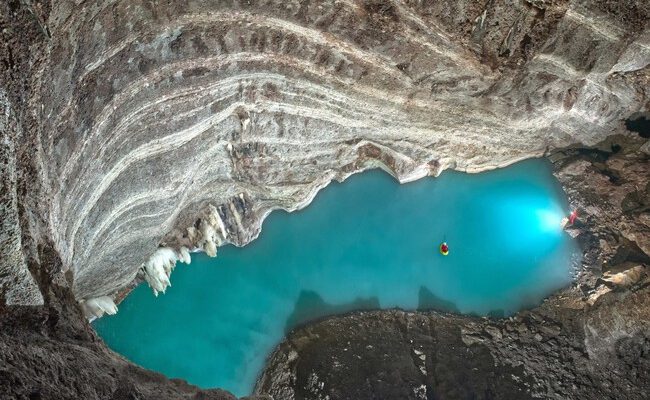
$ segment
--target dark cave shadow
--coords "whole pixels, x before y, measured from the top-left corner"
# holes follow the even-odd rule
[[[338,305],[333,305],[326,302],[323,299],[318,293],[308,290],[301,291],[294,307],[293,311],[289,316],[285,325],[285,334],[289,333],[291,330],[304,324],[330,316],[344,314],[352,311],[373,310],[377,310],[381,308],[377,297],[363,298],[358,298],[351,302]]]
[[[337,305],[330,304],[324,301],[320,295],[314,291],[308,290],[301,291],[295,304],[294,309],[287,319],[284,331],[286,335],[292,330],[308,323],[317,321],[330,316],[346,314],[355,311],[361,311],[378,310],[382,309],[377,297],[362,298],[358,298],[351,302]],[[462,315],[462,314],[454,302],[448,301],[436,295],[423,285],[419,290],[417,311],[437,311]],[[506,318],[508,315],[504,310],[499,309],[492,310],[486,314],[487,317],[495,319]],[[466,313],[465,315],[477,317],[482,316],[474,313]]]
[[[429,289],[422,285],[419,290],[417,311],[431,311],[431,310],[456,314],[463,315],[454,302],[448,301],[432,293]],[[496,309],[488,312],[485,316],[492,319],[501,319],[506,317],[509,315],[502,309]],[[483,315],[471,312],[463,314],[472,317],[482,317]]]
[[[630,131],[638,133],[642,138],[650,138],[650,113],[635,113],[628,118],[625,123],[626,128]]]
[[[432,293],[429,289],[422,285],[419,290],[418,297],[418,304],[417,311],[426,311],[433,310],[452,313],[460,314],[460,310],[457,308],[456,304],[450,301],[445,300],[439,297]]]

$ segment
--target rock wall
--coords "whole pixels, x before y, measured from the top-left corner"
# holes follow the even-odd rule
[[[44,38],[32,14],[16,2],[4,2],[0,6],[0,304],[19,305],[24,304],[43,305],[43,297],[28,268],[28,260],[34,256],[40,230],[36,226],[41,211],[35,204],[39,192],[38,185],[31,183],[39,179],[34,167],[33,153],[29,143],[36,136],[34,110],[30,109],[32,93],[36,86],[32,80],[35,67],[40,58]],[[34,52],[34,57],[30,54],[30,50]]]
[[[292,210],[305,206],[322,186],[368,168],[382,167],[404,182],[450,168],[474,172],[497,167],[576,143],[595,144],[619,127],[627,116],[647,107],[650,54],[649,5],[644,1],[527,1],[519,0],[440,2],[356,0],[352,1],[206,1],[168,2],[96,0],[80,2],[56,0],[50,4],[36,1],[13,6],[27,15],[42,38],[28,63],[28,94],[12,107],[30,110],[31,123],[19,148],[28,144],[36,174],[29,175],[40,199],[26,208],[40,219],[29,236],[50,238],[72,276],[74,294],[80,301],[120,297],[133,281],[145,278],[157,292],[166,290],[174,263],[189,251],[204,250],[213,255],[223,242],[243,246],[258,235],[263,218],[274,209]],[[23,28],[15,24],[8,40],[16,42]],[[164,257],[155,252],[159,245],[175,253]],[[24,303],[39,303],[38,297],[24,299]]]
[[[236,397],[220,389],[203,390],[180,379],[169,379],[161,374],[140,368],[108,349],[84,318],[82,311],[65,280],[52,279],[48,273],[42,273],[37,279],[41,287],[47,288],[43,306],[36,307],[22,306],[0,307],[0,399],[5,400],[20,400],[24,399],[55,400],[101,399],[114,400],[136,399],[159,400],[163,399],[208,400],[236,400]],[[41,246],[38,254],[41,262],[50,267],[50,273],[61,268],[61,261],[52,246]]]
[[[16,144],[20,142],[22,135],[21,128],[17,122],[12,105],[6,97],[6,92],[0,90],[0,213],[2,217],[0,224],[0,246],[2,253],[0,260],[0,294],[4,295],[4,302],[10,305],[32,304],[39,305],[43,303],[42,296],[28,269],[23,250],[18,209]]]

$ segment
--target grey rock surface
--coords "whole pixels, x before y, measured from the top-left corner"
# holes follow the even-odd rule
[[[3,252],[0,256],[0,293],[4,293],[4,301],[9,305],[43,305],[43,299],[39,289],[28,270],[22,246],[21,231],[18,210],[16,144],[20,142],[22,132],[10,103],[4,91],[0,88],[0,161],[0,175],[3,179],[0,183],[0,213],[2,217],[0,221],[0,248]]]
[[[650,55],[649,7],[647,1],[442,1],[438,2],[358,0],[348,1],[201,1],[168,2],[95,0],[80,2],[57,0],[24,2],[35,32],[44,36],[26,64],[28,92],[8,106],[31,119],[20,146],[30,145],[40,199],[26,209],[38,216],[31,236],[49,237],[62,257],[64,270],[72,270],[74,294],[80,300],[119,296],[135,280],[146,278],[156,292],[165,291],[174,262],[187,251],[206,251],[213,255],[220,244],[244,245],[258,236],[263,218],[274,209],[294,210],[306,206],[322,186],[363,170],[380,166],[402,182],[436,174],[447,168],[474,172],[497,167],[576,143],[593,145],[621,127],[625,117],[647,108]],[[20,40],[22,26],[5,33],[10,42]],[[157,254],[160,245],[176,253]]]
[[[131,399],[152,400],[168,399],[203,400],[236,400],[236,397],[220,389],[203,390],[180,379],[170,379],[158,373],[137,366],[107,348],[84,318],[82,311],[65,281],[50,280],[44,275],[39,278],[40,286],[48,288],[44,306],[38,307],[22,306],[0,307],[0,400],[40,399],[45,400],[85,400],[98,399],[121,400]],[[54,248],[43,246],[39,254],[41,261],[50,265],[53,269],[62,267]]]

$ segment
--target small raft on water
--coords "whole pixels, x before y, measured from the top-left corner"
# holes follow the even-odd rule
[[[449,248],[446,242],[442,242],[439,247],[439,250],[442,255],[447,256],[449,253]]]

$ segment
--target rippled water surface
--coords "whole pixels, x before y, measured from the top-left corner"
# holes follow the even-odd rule
[[[138,364],[204,387],[221,387],[240,395],[249,394],[266,358],[288,329],[309,319],[364,308],[440,309],[455,312],[499,316],[538,304],[547,294],[570,283],[572,265],[580,259],[577,244],[559,228],[560,219],[568,212],[566,200],[546,161],[529,160],[501,170],[473,175],[452,172],[402,185],[383,172],[373,171],[351,177],[343,184],[334,183],[323,190],[309,207],[296,213],[273,212],[266,221],[259,239],[243,248],[222,247],[216,260],[194,253],[191,265],[179,264],[172,277],[173,287],[156,299],[146,285],[139,286],[120,306],[119,314],[101,319],[94,325],[110,347]],[[449,244],[450,254],[445,257],[437,249],[443,240]]]

